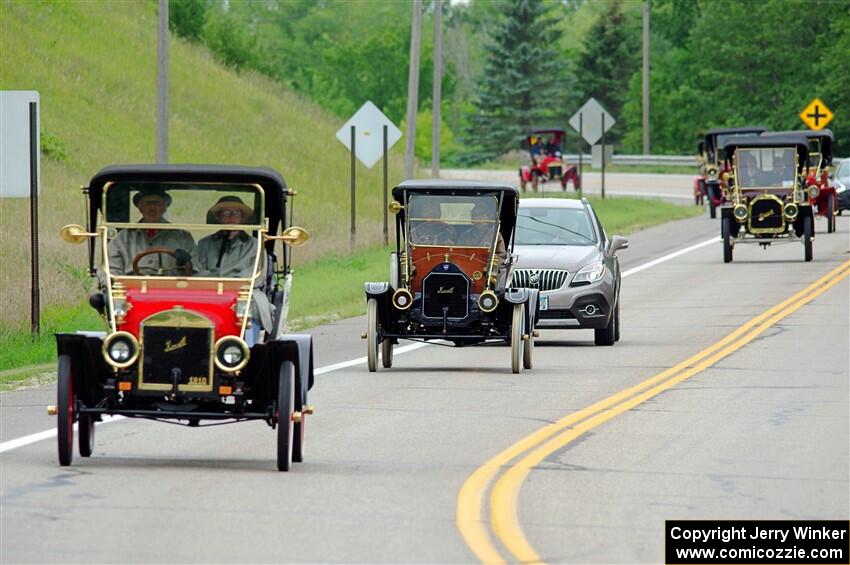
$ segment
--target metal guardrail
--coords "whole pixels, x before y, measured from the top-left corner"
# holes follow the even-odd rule
[[[662,155],[634,155],[618,154],[614,153],[611,165],[659,165],[663,166],[667,165],[674,166],[697,166],[696,156]],[[565,156],[569,162],[577,162],[579,157],[578,154],[569,154]],[[582,159],[586,162],[591,162],[591,154],[584,154]]]

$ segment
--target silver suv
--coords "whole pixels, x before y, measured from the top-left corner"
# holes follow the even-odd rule
[[[537,328],[580,329],[594,329],[596,345],[613,345],[620,338],[619,295],[621,276],[616,251],[628,248],[628,240],[620,236],[608,237],[587,199],[578,200],[566,199],[524,199],[520,201],[515,236],[515,252],[517,257],[511,286],[538,289],[540,293],[540,314]]]

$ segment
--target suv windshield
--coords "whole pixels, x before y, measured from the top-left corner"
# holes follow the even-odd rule
[[[231,185],[178,183],[146,183],[124,182],[107,185],[104,198],[104,216],[107,227],[107,255],[104,259],[106,268],[112,276],[148,276],[252,278],[260,264],[256,230],[262,227],[262,190],[255,185],[235,184]]]
[[[479,247],[490,248],[495,238],[498,214],[498,201],[495,195],[462,196],[446,195],[414,194],[409,197],[407,222],[410,242],[416,245]]]
[[[520,245],[592,245],[596,243],[596,237],[591,225],[591,221],[584,208],[562,208],[558,207],[546,208],[531,207],[527,208],[520,207],[518,214],[515,244]]]
[[[735,179],[741,188],[793,188],[796,172],[796,152],[793,148],[773,147],[771,148],[738,148],[737,153],[737,160],[738,174]]]

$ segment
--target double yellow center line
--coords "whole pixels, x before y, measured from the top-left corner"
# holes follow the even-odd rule
[[[466,543],[480,561],[487,563],[504,563],[505,559],[496,547],[487,527],[517,561],[524,563],[542,562],[541,558],[527,540],[518,521],[517,502],[522,483],[532,469],[550,455],[590,430],[697,374],[743,347],[772,326],[837,284],[850,273],[850,260],[827,274],[796,294],[755,317],[716,343],[676,365],[646,380],[565,417],[540,429],[501,452],[476,470],[463,484],[457,499],[456,524]],[[493,482],[489,502],[490,514],[488,522],[483,519],[485,494]]]

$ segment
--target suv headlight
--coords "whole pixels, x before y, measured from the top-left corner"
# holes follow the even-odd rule
[[[840,183],[837,179],[835,182],[835,189],[836,193],[842,193],[847,190],[847,186],[841,182]]]
[[[215,365],[221,370],[227,372],[232,372],[240,370],[247,364],[250,354],[247,344],[241,339],[235,336],[225,336],[218,340],[215,346]]]
[[[119,369],[130,367],[137,359],[139,354],[139,344],[135,337],[130,333],[123,331],[119,331],[108,336],[103,343],[102,350],[105,360],[112,366]]]
[[[586,284],[595,282],[602,279],[605,269],[602,262],[596,262],[585,266],[578,271],[573,278],[570,284],[571,286],[579,284]]]

